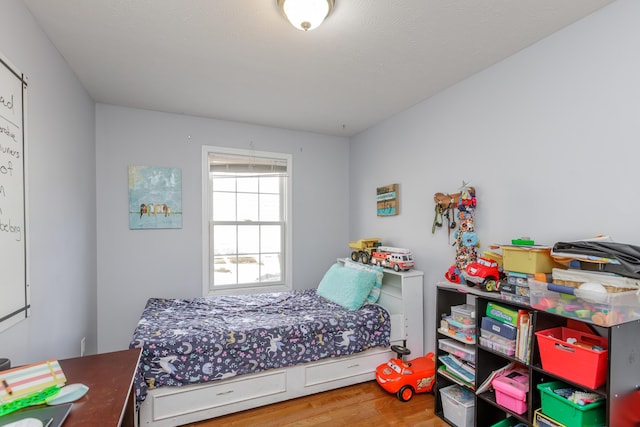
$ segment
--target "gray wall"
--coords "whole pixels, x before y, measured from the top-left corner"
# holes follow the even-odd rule
[[[31,317],[0,333],[0,357],[9,357],[14,365],[47,359],[79,356],[81,337],[87,337],[87,352],[95,352],[97,346],[96,323],[96,246],[94,104],[60,55],[37,25],[28,11],[20,0],[3,0],[0,8],[3,18],[0,27],[0,52],[28,78],[27,101],[27,176],[29,212],[28,233],[32,313]]]
[[[293,154],[293,247],[293,280],[296,288],[311,288],[316,286],[325,271],[346,248],[348,231],[348,139],[172,114],[162,113],[98,104],[96,108],[97,194],[98,248],[98,322],[99,352],[127,348],[144,305],[149,297],[194,297],[202,295],[202,145],[211,145]],[[168,230],[129,230],[127,165],[177,167],[182,169],[183,211],[183,228]]]
[[[455,259],[444,228],[431,234],[434,211],[433,195],[437,192],[456,192],[464,179],[476,187],[478,203],[475,225],[481,241],[481,253],[490,243],[503,243],[520,236],[529,236],[544,245],[606,233],[619,241],[640,245],[640,229],[635,222],[640,205],[637,195],[637,173],[640,154],[640,54],[640,1],[620,0],[523,51],[353,138],[351,144],[350,169],[350,237],[354,239],[371,235],[382,237],[388,244],[411,248],[415,254],[417,268],[425,271],[426,351],[435,347],[434,287]],[[375,213],[375,186],[400,182],[401,215],[391,218],[376,218]]]

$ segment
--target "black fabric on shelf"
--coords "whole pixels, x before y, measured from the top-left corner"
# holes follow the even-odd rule
[[[640,278],[640,247],[623,243],[588,241],[577,241],[573,242],[558,242],[553,245],[553,253],[560,255],[563,253],[617,259],[624,268],[624,271],[619,272],[619,274],[635,278]]]

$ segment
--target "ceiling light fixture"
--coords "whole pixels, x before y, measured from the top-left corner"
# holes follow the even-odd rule
[[[277,0],[277,3],[285,16],[293,26],[301,30],[306,31],[311,30],[319,26],[331,12],[334,6],[334,0]]]

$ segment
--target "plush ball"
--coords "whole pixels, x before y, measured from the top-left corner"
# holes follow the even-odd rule
[[[478,246],[478,237],[476,233],[474,232],[464,232],[462,235],[462,239],[464,246],[469,247],[474,247]]]
[[[579,295],[576,295],[590,302],[605,302],[607,298],[607,292],[603,285],[598,283],[592,282],[585,282],[578,287],[579,291]]]

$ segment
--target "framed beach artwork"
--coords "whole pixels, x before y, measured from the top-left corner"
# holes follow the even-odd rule
[[[177,168],[146,166],[129,166],[128,171],[129,199],[129,229],[169,229],[182,228],[182,186],[181,169]]]
[[[391,184],[377,188],[376,198],[377,206],[377,216],[393,216],[399,214],[398,184]]]

